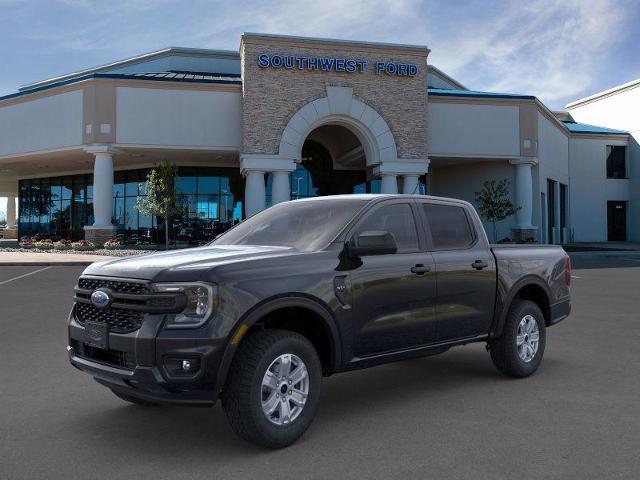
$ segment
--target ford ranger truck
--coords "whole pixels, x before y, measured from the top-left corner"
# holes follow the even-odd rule
[[[233,430],[246,440],[271,448],[287,447],[305,432],[317,412],[323,376],[390,362],[441,353],[455,346],[484,341],[497,370],[512,377],[528,377],[538,369],[543,357],[547,329],[570,314],[570,261],[562,247],[537,245],[490,245],[477,213],[468,202],[437,197],[404,195],[343,195],[282,202],[244,221],[203,247],[106,261],[89,266],[79,277],[68,322],[68,354],[72,365],[92,376],[121,399],[139,405],[213,406],[219,398]]]

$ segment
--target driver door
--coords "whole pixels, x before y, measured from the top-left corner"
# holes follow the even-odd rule
[[[350,232],[349,239],[360,233],[373,230],[390,232],[395,238],[398,248],[397,253],[391,254],[360,256],[362,264],[350,272],[353,295],[354,347],[356,357],[363,357],[415,347],[435,342],[437,337],[435,312],[436,294],[435,265],[431,254],[425,250],[423,241],[418,234],[415,205],[411,200],[391,200],[373,207]]]

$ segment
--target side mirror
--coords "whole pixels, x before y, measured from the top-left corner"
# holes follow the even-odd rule
[[[393,254],[397,252],[397,245],[393,234],[387,231],[364,231],[353,238],[347,245],[348,250],[351,255],[358,257],[363,256],[376,255]]]

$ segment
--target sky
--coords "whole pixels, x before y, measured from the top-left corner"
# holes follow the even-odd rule
[[[635,79],[640,78],[640,2],[636,0],[504,0],[500,1],[338,0],[255,0],[251,1],[183,0],[0,0],[0,95],[14,92],[21,85],[171,46],[177,46],[237,50],[242,32],[259,32],[424,45],[431,49],[428,61],[453,77],[470,89],[535,95],[552,110],[560,109],[568,102]],[[0,199],[0,212],[5,207]]]

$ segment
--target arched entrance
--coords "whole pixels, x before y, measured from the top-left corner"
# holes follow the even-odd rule
[[[304,197],[345,193],[416,193],[419,188],[419,177],[427,171],[429,160],[416,158],[399,158],[394,135],[384,118],[375,110],[354,96],[351,87],[326,86],[327,96],[313,100],[303,106],[290,117],[279,138],[277,153],[245,153],[241,155],[241,172],[246,177],[245,198],[245,214],[250,216],[275,203]],[[265,189],[265,172],[267,180]]]

